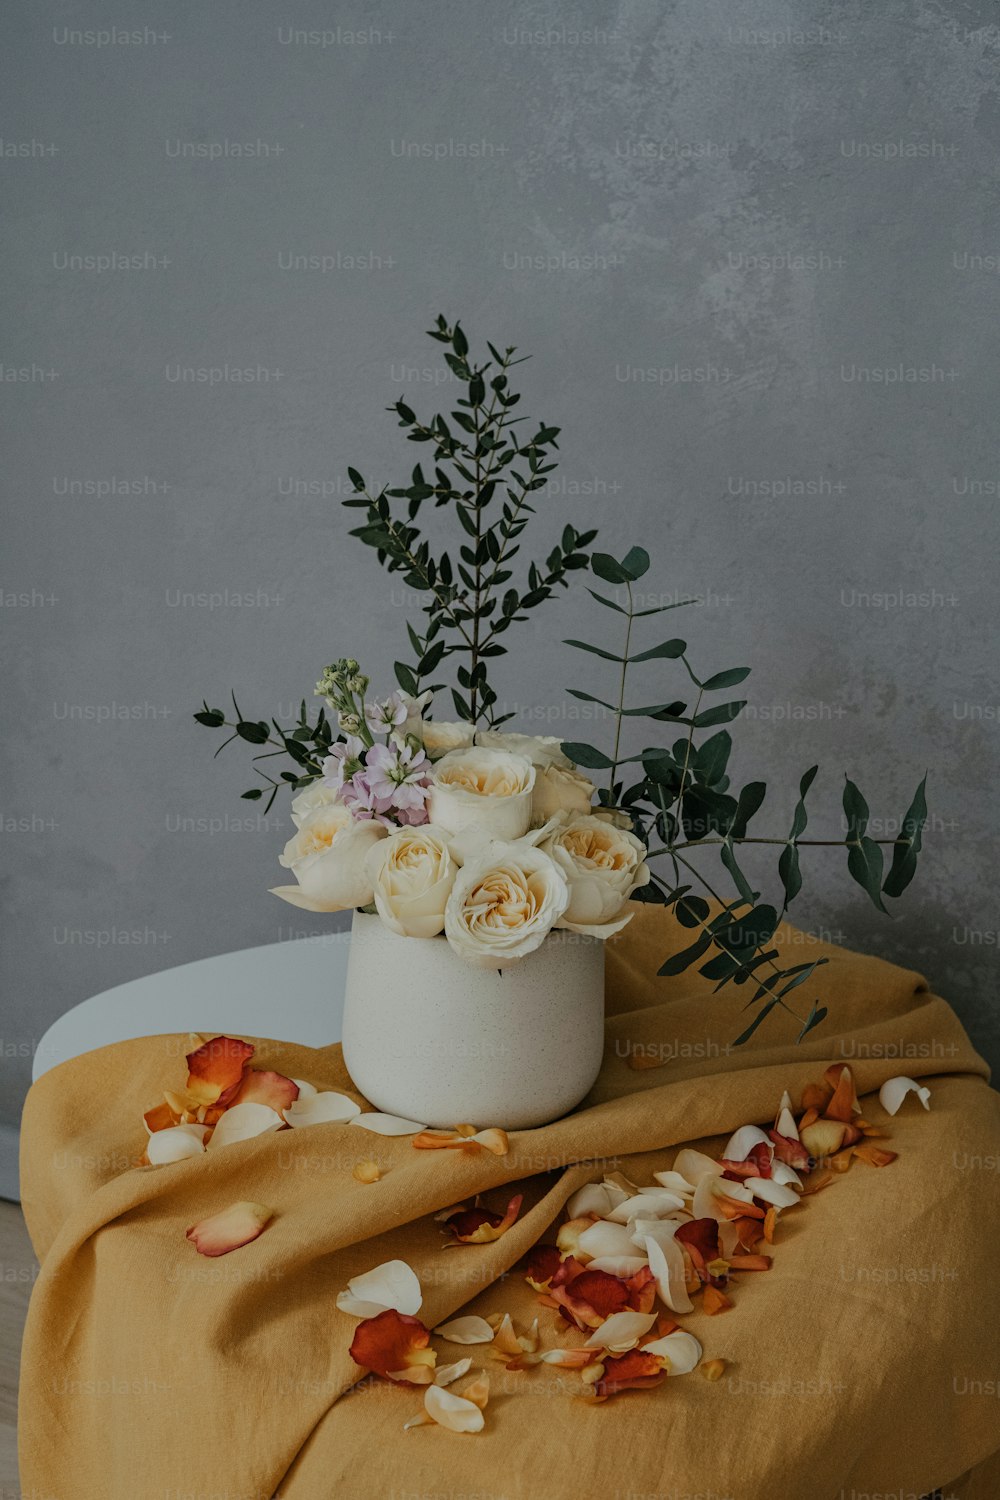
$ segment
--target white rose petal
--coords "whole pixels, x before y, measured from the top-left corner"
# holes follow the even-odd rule
[[[347,1290],[337,1295],[337,1305],[340,1310],[362,1318],[373,1317],[390,1308],[404,1315],[415,1316],[422,1304],[422,1294],[418,1278],[407,1262],[397,1259],[382,1264],[368,1272],[355,1277],[349,1281]]]
[[[244,1102],[232,1106],[225,1110],[214,1129],[208,1144],[210,1150],[254,1137],[280,1128],[284,1123],[282,1116],[268,1106],[252,1102]]]
[[[456,879],[445,910],[445,934],[454,951],[468,962],[484,968],[497,968],[521,959],[538,948],[562,916],[569,898],[565,878],[548,855],[525,841],[491,846],[486,854],[464,864]]]
[[[361,1114],[360,1106],[348,1097],[332,1091],[301,1096],[285,1109],[284,1114],[287,1125],[297,1128],[326,1123],[346,1123]]]
[[[641,1314],[630,1310],[613,1314],[598,1327],[587,1340],[585,1347],[603,1348],[612,1353],[624,1352],[634,1347],[640,1338],[652,1328],[657,1318],[657,1313]]]
[[[404,937],[431,938],[443,932],[445,908],[458,868],[449,851],[449,835],[432,824],[398,828],[368,851],[365,872],[371,881],[376,909],[383,922],[393,931]]]
[[[669,1362],[668,1375],[675,1376],[687,1374],[696,1368],[701,1359],[703,1351],[699,1341],[684,1330],[678,1330],[644,1346],[645,1352],[666,1358]]]
[[[450,1342],[466,1345],[480,1343],[492,1343],[494,1336],[494,1330],[488,1322],[480,1316],[466,1315],[435,1328],[434,1333]]]
[[[536,768],[536,779],[532,798],[531,819],[533,826],[541,826],[554,816],[562,812],[575,817],[589,814],[596,787],[590,779],[575,769],[553,765],[543,768]]]
[[[365,872],[365,863],[370,848],[386,836],[386,828],[372,820],[356,821],[348,809],[338,802],[317,807],[305,817],[297,833],[286,845],[279,862],[294,873],[298,885],[272,888],[272,892],[292,904],[308,910],[329,912],[367,905],[373,900],[372,886]]]
[[[535,768],[524,756],[505,750],[475,746],[450,752],[435,763],[432,773],[432,784],[427,803],[429,821],[448,833],[457,833],[470,824],[499,839],[516,840],[526,833],[531,820],[531,804],[536,775]]]
[[[588,814],[571,818],[541,845],[562,870],[569,887],[569,903],[559,925],[574,931],[600,937],[607,937],[620,930],[632,916],[626,909],[631,894],[650,880],[650,871],[644,861],[645,847],[633,833],[624,831],[603,819]]]
[[[879,1093],[879,1101],[889,1114],[895,1116],[909,1092],[915,1092],[925,1110],[929,1110],[931,1093],[930,1089],[905,1076],[897,1076],[886,1081],[881,1087]]]
[[[385,1136],[405,1136],[419,1133],[426,1127],[422,1124],[400,1117],[377,1112],[367,1112],[356,1116],[347,1122],[353,1126],[358,1126],[373,1133]]]
[[[208,1126],[195,1124],[183,1124],[151,1133],[147,1145],[147,1157],[152,1165],[167,1164],[203,1154],[205,1149],[204,1138]]]

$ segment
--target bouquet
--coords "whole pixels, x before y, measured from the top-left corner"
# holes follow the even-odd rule
[[[522,361],[512,346],[475,361],[462,327],[439,317],[429,333],[464,392],[449,413],[421,420],[401,398],[391,406],[408,440],[432,451],[403,484],[371,489],[358,469],[347,469],[354,493],[342,503],[365,514],[352,534],[426,601],[406,627],[411,658],[395,662],[396,689],[380,698],[353,657],[327,666],[315,690],[322,703],[314,718],[303,700],[296,724],[244,717],[233,696],[234,719],[205,701],[196,721],[256,747],[255,762],[271,803],[283,785],[291,789],[295,833],[279,859],[296,880],[273,893],[309,911],[366,910],[404,938],[443,938],[469,964],[497,968],[524,960],[557,928],[604,940],[623,929],[637,900],[670,906],[692,941],[658,971],[674,975],[694,964],[717,987],[744,986],[752,1018],[733,1044],[743,1044],[776,1007],[794,1016],[800,1039],[822,1021],[826,1009],[813,1002],[804,1014],[788,996],[807,983],[823,958],[783,967],[771,939],[802,886],[801,851],[808,846],[842,847],[849,872],[879,910],[902,894],[915,872],[926,817],[925,776],[892,838],[871,838],[867,801],[848,777],[843,789],[844,837],[807,839],[807,800],[818,766],[802,775],[786,835],[759,836],[748,831],[768,791],[762,780],[732,788],[727,772],[734,723],[747,701],[726,696],[750,675],[743,665],[702,675],[684,639],[673,637],[636,649],[642,623],[696,599],[641,608],[632,587],[651,567],[646,549],[634,545],[620,557],[591,549],[598,533],[566,525],[546,558],[523,564],[520,541],[553,470],[559,429],[542,423],[526,438],[509,372]],[[507,731],[490,673],[511,632],[585,571],[605,587],[587,588],[621,645],[568,640],[614,686],[567,690],[609,718],[607,746]],[[775,845],[781,900],[763,900],[739,863],[744,845]],[[652,703],[629,702],[629,682],[645,663],[657,674],[675,663],[687,685],[682,698],[660,689]],[[458,545],[435,555],[419,521],[427,506],[447,507],[457,524]],[[622,730],[631,721],[648,724],[650,743],[626,755]],[[700,863],[704,850],[719,858],[729,890],[719,891]],[[260,763],[276,755],[292,761],[275,779]],[[434,717],[444,693],[450,692],[454,719]],[[258,801],[266,791],[257,785],[242,795]]]

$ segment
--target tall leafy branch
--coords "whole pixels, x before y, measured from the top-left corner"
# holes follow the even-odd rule
[[[517,431],[526,420],[514,414],[521,398],[511,385],[509,372],[522,362],[513,346],[500,350],[487,343],[490,359],[474,360],[462,327],[440,317],[428,336],[445,347],[444,360],[462,390],[450,412],[421,420],[402,398],[387,409],[395,413],[408,441],[433,447],[429,464],[415,464],[408,483],[371,490],[357,468],[347,469],[356,493],[342,503],[365,512],[365,520],[350,533],[375,550],[380,564],[424,597],[422,630],[406,625],[414,658],[394,663],[398,683],[415,696],[449,657],[457,682],[451,694],[459,719],[494,727],[511,716],[496,713],[497,693],[489,679],[490,663],[507,652],[500,638],[568,582],[570,572],[588,567],[587,548],[597,535],[565,525],[558,542],[545,559],[530,562],[518,583],[512,566],[521,549],[520,539],[536,509],[530,498],[544,488],[556,465],[551,458],[560,429],[540,423],[530,438]],[[435,555],[419,524],[422,508],[431,501],[434,507],[450,507],[464,535],[456,553],[446,550]]]
[[[647,860],[664,860],[669,876],[656,869],[649,884],[635,898],[672,907],[680,925],[693,933],[690,944],[666,960],[658,973],[671,976],[699,963],[699,972],[720,990],[731,983],[751,987],[746,1009],[754,1013],[733,1045],[744,1044],[775,1006],[790,1012],[798,1022],[800,1041],[825,1017],[826,1009],[813,1002],[804,1016],[786,997],[805,983],[826,958],[782,967],[773,939],[785,911],[802,889],[800,850],[807,847],[844,847],[848,872],[882,913],[885,897],[900,897],[915,873],[926,818],[925,777],[917,789],[894,839],[873,839],[868,833],[869,807],[858,787],[846,777],[842,800],[846,829],[843,839],[803,838],[808,822],[806,798],[819,768],[813,766],[802,776],[789,830],[785,837],[752,835],[747,829],[765,800],[766,784],[755,780],[732,792],[727,771],[733,740],[724,725],[738,718],[747,700],[733,699],[703,708],[704,696],[728,691],[746,680],[750,668],[734,666],[702,678],[693,669],[685,640],[674,637],[637,652],[631,648],[635,621],[694,601],[636,610],[632,585],[648,571],[649,557],[641,547],[633,547],[621,560],[596,552],[590,566],[599,579],[625,592],[626,602],[589,589],[597,602],[623,617],[622,653],[575,639],[565,643],[617,667],[617,703],[574,688],[570,695],[609,710],[614,720],[613,742],[610,754],[588,743],[564,742],[563,750],[576,764],[608,776],[598,798],[605,807],[625,812],[648,847]],[[655,661],[679,661],[690,682],[689,698],[626,707],[629,667]],[[739,864],[738,851],[749,844],[780,847],[776,873],[784,894],[781,909],[761,899]],[[633,755],[621,755],[623,721],[632,717],[687,730],[669,744],[654,744]],[[698,862],[698,850],[716,850],[735,894],[720,893]],[[883,847],[892,848],[891,866],[885,871]],[[716,731],[703,739],[699,731]]]

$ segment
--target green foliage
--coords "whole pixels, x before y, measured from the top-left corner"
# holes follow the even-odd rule
[[[431,447],[428,471],[418,462],[408,482],[372,491],[357,468],[347,470],[356,494],[342,503],[364,511],[364,522],[350,533],[375,551],[380,565],[426,596],[423,631],[407,626],[414,661],[396,664],[397,681],[413,696],[450,656],[458,684],[450,690],[459,719],[496,726],[512,715],[496,715],[497,694],[489,679],[489,663],[508,651],[500,638],[568,583],[570,573],[588,567],[587,549],[597,532],[579,532],[568,523],[548,556],[514,568],[524,532],[536,510],[531,498],[544,488],[553,469],[559,429],[540,422],[530,438],[514,430],[527,420],[513,414],[521,398],[511,387],[509,371],[521,362],[513,345],[501,352],[488,343],[490,358],[476,363],[460,323],[451,327],[442,315],[428,336],[445,347],[444,360],[463,389],[450,413],[421,420],[401,398],[391,406],[409,441]],[[458,546],[435,555],[419,524],[423,506],[450,507],[463,538]],[[625,562],[629,567],[648,566],[647,554],[635,547]]]
[[[686,643],[677,638],[639,651],[632,650],[633,624],[654,611],[634,609],[632,584],[648,570],[648,556],[635,547],[622,559],[595,553],[590,566],[597,577],[626,591],[626,603],[589,589],[591,596],[623,617],[624,641],[621,653],[574,639],[565,643],[618,667],[618,703],[572,688],[572,696],[609,708],[615,721],[613,750],[567,740],[562,749],[579,766],[609,774],[598,795],[603,806],[626,811],[651,860],[664,859],[672,868],[672,883],[657,873],[636,898],[673,907],[679,924],[695,933],[692,942],[668,958],[658,972],[665,976],[681,974],[692,965],[719,990],[731,984],[753,986],[747,1008],[755,1013],[733,1045],[745,1044],[776,1006],[793,1012],[800,1024],[799,1041],[823,1021],[827,1010],[813,1001],[805,1017],[795,1012],[786,997],[810,980],[825,957],[782,968],[778,948],[771,946],[782,915],[803,888],[799,849],[804,845],[836,845],[846,849],[849,874],[880,910],[885,911],[883,896],[898,897],[913,877],[927,814],[924,781],[916,791],[896,840],[875,840],[868,835],[869,808],[855,784],[847,779],[843,797],[847,835],[841,840],[803,839],[808,823],[806,798],[819,769],[813,765],[803,776],[786,838],[752,836],[747,830],[766,798],[766,784],[757,780],[731,791],[728,772],[733,737],[722,725],[736,721],[746,702],[740,699],[703,707],[704,697],[742,684],[751,669],[737,666],[700,678],[691,666]],[[697,693],[691,711],[683,701],[627,708],[625,698],[628,669],[637,663],[680,661]],[[749,844],[778,846],[778,876],[783,893],[781,914],[754,889],[740,866],[737,850]],[[635,755],[620,754],[622,722],[631,716],[688,728],[686,734],[670,743],[648,745]],[[719,894],[694,861],[698,850],[715,849],[736,893],[732,899]],[[883,884],[882,846],[893,844],[892,866]],[[692,877],[706,894],[697,895],[683,877]],[[717,904],[714,916],[707,896]],[[699,731],[715,730],[703,739]]]

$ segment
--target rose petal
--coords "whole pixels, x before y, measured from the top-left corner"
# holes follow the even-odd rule
[[[750,1178],[745,1180],[745,1185],[755,1198],[759,1198],[779,1208],[787,1208],[797,1205],[799,1201],[799,1195],[793,1188],[779,1184],[770,1179]]]
[[[457,1243],[468,1244],[489,1243],[498,1239],[515,1223],[524,1197],[519,1194],[510,1199],[504,1215],[481,1208],[468,1209],[454,1213],[445,1221]]]
[[[282,1117],[266,1105],[254,1103],[237,1104],[225,1111],[215,1128],[208,1146],[210,1150],[252,1138],[261,1134],[279,1129],[283,1123]]]
[[[506,1132],[498,1127],[492,1127],[478,1132],[470,1137],[472,1142],[493,1154],[502,1156],[509,1153],[509,1140]]]
[[[929,1110],[931,1091],[911,1078],[904,1076],[889,1078],[881,1087],[879,1093],[879,1100],[885,1110],[894,1117],[908,1093],[915,1092],[925,1110]]]
[[[826,1075],[827,1081],[835,1084],[834,1092],[825,1110],[826,1118],[850,1123],[854,1115],[861,1113],[850,1066],[846,1064],[838,1064],[827,1070]]]
[[[756,1213],[763,1218],[763,1211],[756,1211],[753,1206],[753,1196],[741,1183],[707,1175],[698,1182],[692,1206],[692,1212],[696,1218],[712,1217],[718,1220]]]
[[[739,1161],[745,1160],[755,1146],[762,1145],[767,1148],[769,1157],[773,1151],[773,1144],[763,1130],[754,1125],[743,1125],[733,1134],[721,1154],[723,1158]]]
[[[234,1203],[228,1208],[193,1225],[186,1231],[186,1238],[194,1244],[198,1252],[207,1257],[218,1257],[255,1240],[273,1216],[273,1211],[265,1205],[249,1201]]]
[[[662,1363],[658,1356],[649,1354],[645,1349],[636,1349],[617,1358],[609,1358],[604,1361],[600,1375],[593,1385],[594,1400],[603,1401],[625,1390],[632,1389],[651,1389],[664,1381],[665,1375]]]
[[[663,1186],[686,1197],[693,1195],[694,1185],[680,1172],[676,1170],[670,1170],[653,1173],[656,1181]]]
[[[603,1348],[613,1352],[622,1352],[635,1346],[639,1339],[652,1328],[656,1321],[656,1313],[640,1313],[632,1311],[622,1311],[614,1314],[604,1321],[591,1335],[586,1342],[587,1348]]]
[[[643,1241],[648,1256],[649,1268],[655,1278],[657,1290],[661,1300],[673,1311],[686,1314],[694,1309],[686,1288],[686,1270],[683,1253],[673,1237],[663,1244],[647,1235]]]
[[[820,1119],[800,1130],[802,1146],[808,1151],[811,1158],[816,1159],[831,1156],[839,1150],[844,1142],[847,1127],[845,1123],[838,1120],[830,1120]]]
[[[436,1334],[452,1343],[463,1344],[489,1343],[493,1341],[494,1331],[487,1321],[481,1317],[473,1315],[465,1315],[433,1329]]]
[[[307,1097],[313,1096],[318,1092],[316,1087],[312,1083],[304,1081],[300,1079],[293,1079],[299,1090],[298,1100],[303,1100]]]
[[[607,1217],[626,1196],[624,1192],[607,1183],[587,1183],[570,1197],[565,1205],[568,1218],[572,1219],[592,1214],[600,1218]]]
[[[732,1302],[720,1289],[709,1283],[704,1289],[702,1300],[702,1311],[709,1316],[714,1316],[732,1307]]]
[[[672,1376],[690,1373],[698,1364],[702,1358],[703,1350],[698,1340],[689,1333],[679,1330],[643,1346],[643,1353],[655,1355],[668,1361],[667,1373]]]
[[[581,1232],[576,1240],[578,1253],[589,1258],[605,1258],[611,1256],[628,1256],[635,1253],[631,1234],[627,1226],[611,1223],[605,1220],[599,1220],[590,1225]]]
[[[425,1393],[425,1410],[435,1423],[452,1431],[464,1433],[475,1433],[483,1430],[485,1421],[482,1409],[475,1402],[436,1385],[429,1385]]]
[[[359,1323],[350,1347],[350,1354],[355,1363],[390,1380],[421,1385],[428,1384],[433,1380],[436,1354],[429,1346],[429,1332],[420,1320],[390,1308]]]
[[[888,1165],[897,1158],[897,1153],[880,1148],[873,1141],[865,1140],[855,1145],[853,1149],[856,1157],[875,1167],[883,1167]]]
[[[643,1255],[608,1257],[588,1261],[586,1269],[590,1271],[601,1271],[619,1279],[627,1280],[643,1269],[647,1263],[647,1257]]]
[[[657,1218],[685,1207],[684,1199],[676,1193],[663,1188],[639,1193],[624,1200],[609,1213],[603,1216],[609,1222],[626,1225],[632,1220],[638,1218]]]
[[[143,1117],[147,1130],[150,1134],[174,1127],[179,1122],[179,1114],[173,1110],[168,1102],[163,1102],[145,1113]]]
[[[379,1312],[390,1309],[408,1316],[416,1315],[422,1304],[422,1294],[418,1278],[410,1266],[404,1261],[397,1259],[382,1264],[351,1279],[346,1290],[337,1295],[337,1306],[341,1310],[363,1318],[375,1317]]]
[[[525,1278],[535,1291],[541,1292],[547,1290],[551,1281],[563,1265],[563,1258],[557,1246],[550,1244],[538,1244],[529,1252],[525,1262]]]
[[[718,1162],[693,1148],[684,1148],[676,1156],[673,1170],[693,1185],[692,1192],[701,1179],[707,1175],[721,1175],[722,1169]],[[656,1174],[659,1180],[660,1174]]]
[[[770,1138],[775,1147],[775,1155],[777,1159],[796,1170],[809,1171],[811,1163],[809,1153],[800,1141],[798,1127],[794,1138],[776,1130],[769,1131]]]
[[[448,1365],[437,1367],[434,1376],[434,1384],[441,1386],[447,1386],[468,1372],[472,1364],[472,1357],[468,1357]]]
[[[250,1102],[264,1104],[281,1113],[295,1102],[299,1094],[298,1086],[293,1080],[273,1071],[247,1068],[233,1100],[233,1104]]]
[[[219,1035],[186,1056],[189,1072],[187,1087],[202,1103],[215,1104],[227,1091],[235,1092],[242,1079],[245,1065],[254,1054],[256,1048],[241,1040]]]
[[[401,1136],[418,1134],[425,1129],[423,1124],[392,1115],[374,1112],[357,1115],[349,1120],[349,1124],[360,1127],[382,1136]]]
[[[204,1140],[208,1127],[200,1124],[182,1124],[158,1131],[151,1135],[147,1144],[147,1156],[151,1165],[167,1164],[203,1154],[205,1149]]]
[[[300,1097],[284,1110],[285,1122],[294,1128],[329,1123],[349,1123],[360,1115],[360,1106],[346,1096],[336,1092],[328,1091]]]

